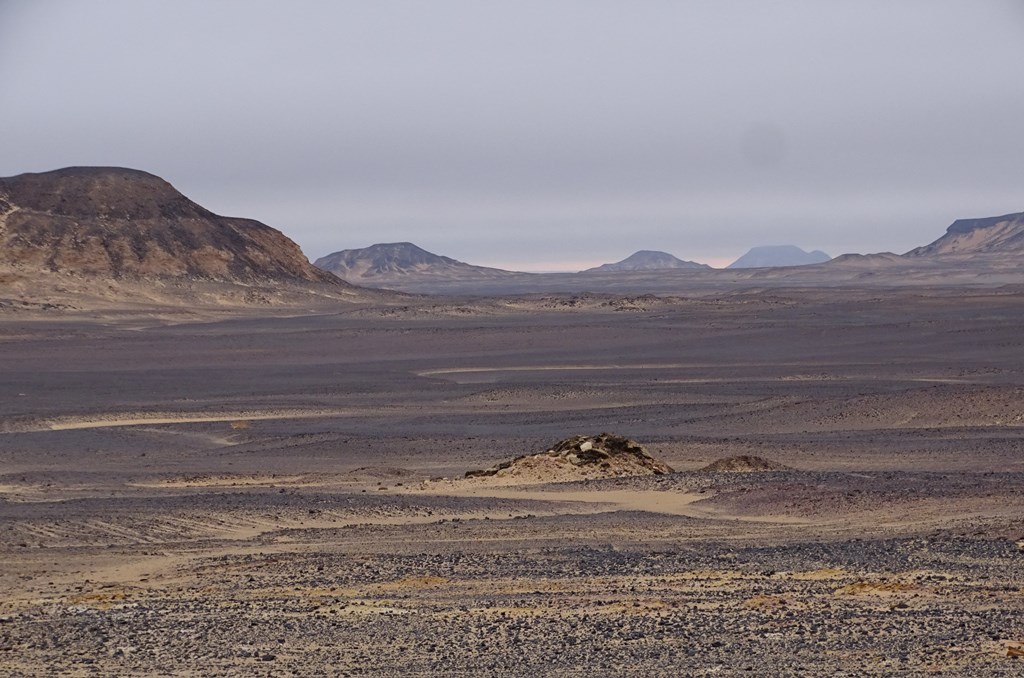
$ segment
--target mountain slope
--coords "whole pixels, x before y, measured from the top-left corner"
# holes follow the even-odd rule
[[[956,220],[947,230],[943,236],[928,245],[916,248],[908,252],[903,256],[912,257],[947,255],[991,255],[1024,253],[1024,213],[1014,213],[995,217]]]
[[[705,264],[689,261],[685,261],[665,252],[645,250],[641,250],[618,262],[605,264],[589,269],[583,272],[645,271],[667,269],[705,269],[710,267]]]
[[[344,285],[339,279],[312,266],[296,244],[279,231],[255,220],[218,216],[185,197],[162,178],[137,170],[109,167],[72,167],[53,171],[0,178],[0,264],[23,271],[44,271],[109,278],[172,278],[237,282],[295,281]]]
[[[781,245],[779,246],[764,246],[754,247],[727,267],[730,269],[798,266],[822,263],[829,261],[832,257],[819,250],[807,252],[800,248],[792,245]]]
[[[417,280],[432,279],[457,280],[461,281],[486,280],[519,274],[504,270],[473,265],[429,252],[409,242],[375,244],[365,248],[338,251],[320,258],[313,262],[315,266],[350,282],[365,285],[370,285]]]

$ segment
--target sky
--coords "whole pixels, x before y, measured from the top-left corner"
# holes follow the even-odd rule
[[[218,213],[258,219],[287,233],[311,258],[379,242],[405,241],[470,263],[521,270],[573,270],[624,258],[638,249],[664,250],[684,259],[724,266],[754,245],[792,244],[829,253],[903,251],[933,241],[954,219],[1024,211],[1024,0],[521,0],[295,1],[229,0],[0,0],[0,177],[77,165],[127,166],[160,175],[196,202]]]

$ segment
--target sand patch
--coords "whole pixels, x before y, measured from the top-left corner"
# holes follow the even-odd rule
[[[310,418],[341,415],[346,413],[338,411],[304,410],[299,411],[265,412],[234,412],[218,414],[155,414],[121,418],[116,415],[106,419],[103,415],[93,418],[61,418],[42,423],[40,430],[68,430],[119,427],[146,425],[225,422],[231,422],[232,428],[237,430],[239,421]]]

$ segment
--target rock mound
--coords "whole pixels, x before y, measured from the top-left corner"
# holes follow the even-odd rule
[[[110,167],[73,167],[42,173],[29,173],[0,179],[0,264],[26,271],[42,271],[108,278],[171,278],[223,281],[241,283],[277,281],[312,282],[346,286],[337,277],[313,267],[296,243],[277,230],[254,220],[220,216],[194,203],[161,178],[142,171]]]
[[[721,472],[738,473],[787,470],[791,467],[757,456],[741,455],[720,459],[699,470],[706,472]]]
[[[597,436],[577,436],[560,441],[543,453],[521,456],[488,469],[467,472],[465,478],[492,478],[523,482],[559,482],[576,480],[643,475],[660,475],[674,472],[671,467],[650,455],[644,447],[634,441],[610,433],[603,433]]]

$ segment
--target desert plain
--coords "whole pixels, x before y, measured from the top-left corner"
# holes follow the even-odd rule
[[[1024,290],[1018,286],[945,287],[743,288],[693,296],[534,295],[484,299],[426,297],[287,310],[251,308],[214,314],[5,312],[0,321],[0,669],[5,676],[363,676],[703,676],[1022,675],[1024,663]],[[601,479],[532,473],[464,478],[466,472],[545,450],[564,438],[607,432],[637,441],[674,473]],[[744,472],[702,469],[737,455],[766,459],[785,468]]]

